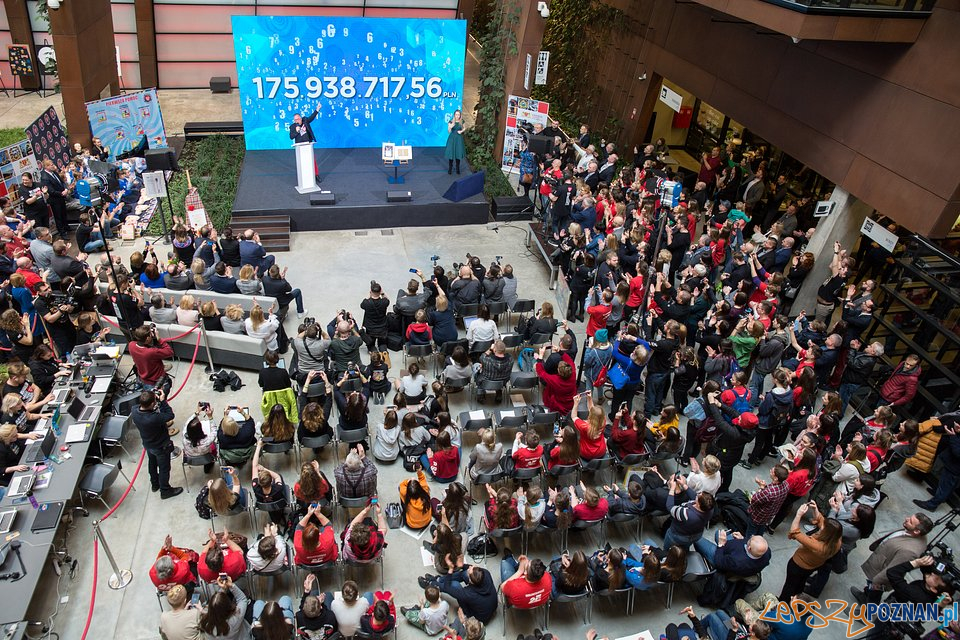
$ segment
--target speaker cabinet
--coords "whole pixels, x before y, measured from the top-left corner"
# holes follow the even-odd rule
[[[150,171],[164,170],[165,171],[176,171],[179,169],[175,152],[172,148],[162,148],[158,149],[149,149],[145,152],[144,156],[147,168]]]
[[[334,205],[336,201],[335,194],[331,193],[315,193],[310,196],[310,203],[312,206],[329,205]]]
[[[387,191],[387,202],[408,202],[412,201],[412,193],[409,191]]]
[[[228,77],[211,77],[209,83],[210,89],[212,93],[231,93],[231,79]]]

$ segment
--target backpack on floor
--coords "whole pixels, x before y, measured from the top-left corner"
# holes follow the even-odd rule
[[[475,564],[480,564],[487,557],[494,557],[498,555],[498,550],[496,545],[492,538],[485,533],[481,533],[474,536],[468,541],[466,551]]]

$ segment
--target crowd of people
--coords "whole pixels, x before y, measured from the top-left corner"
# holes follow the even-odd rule
[[[816,257],[804,250],[811,233],[796,223],[801,204],[754,197],[765,172],[764,163],[707,154],[698,184],[673,208],[661,207],[653,188],[663,172],[653,150],[645,148],[635,168],[615,174],[616,150],[608,144],[602,159],[587,162],[582,180],[558,158],[556,184],[544,194],[559,266],[572,292],[562,319],[549,301],[511,328],[528,346],[513,354],[504,339],[504,316],[519,298],[513,267],[471,256],[450,270],[417,271],[392,303],[376,280],[358,306],[361,318],[342,308],[325,325],[305,315],[303,297],[252,232],[174,227],[174,251],[162,262],[149,244],[123,263],[90,265],[42,225],[12,225],[15,264],[0,316],[1,339],[13,358],[3,392],[0,449],[4,486],[14,472],[31,423],[44,416],[54,380],[70,370],[59,359],[79,344],[106,339],[98,312],[117,317],[133,334],[130,351],[142,390],[131,415],[146,452],[151,489],[166,500],[183,492],[170,484],[171,458],[200,459],[208,476],[193,505],[201,519],[212,520],[263,512],[267,521],[253,540],[225,525],[195,552],[166,538],[149,575],[170,606],[159,621],[166,638],[288,639],[296,628],[312,638],[390,633],[401,619],[428,634],[479,640],[501,606],[495,579],[469,550],[484,532],[511,532],[532,540],[621,519],[652,519],[660,533],[633,545],[564,550],[541,558],[500,546],[500,592],[507,607],[536,610],[561,595],[645,591],[683,580],[695,553],[710,569],[697,605],[716,611],[667,628],[667,638],[804,638],[811,632],[802,619],[792,625],[757,619],[768,604],[817,599],[860,541],[872,537],[884,485],[917,450],[922,430],[909,411],[922,371],[916,354],[891,364],[884,344],[863,339],[873,313],[875,282],[862,276],[848,250],[836,243],[814,310],[790,308]],[[268,349],[258,379],[261,407],[223,406],[203,401],[180,422],[168,402],[171,347],[149,322],[194,325],[261,338]],[[956,585],[936,570],[927,542],[935,524],[927,514],[948,498],[960,480],[960,442],[955,414],[937,420],[948,468],[935,494],[894,533],[873,542],[857,599],[947,603]],[[424,545],[434,558],[432,571],[416,578],[423,597],[398,608],[390,591],[365,592],[349,579],[334,593],[319,588],[323,569],[339,562],[373,563],[386,557],[390,529],[428,530]],[[543,396],[528,415],[548,415],[543,431],[527,423],[501,442],[497,428],[481,428],[471,449],[453,406],[465,383],[472,381],[479,404],[501,404],[507,384],[518,370],[538,377]],[[291,595],[257,601],[235,582],[296,567],[307,574],[297,607]],[[219,309],[211,302],[197,306],[190,289],[273,297],[278,308]],[[442,374],[431,380],[416,357],[401,372],[389,359],[400,343],[445,352]],[[300,448],[305,461],[293,475],[264,462],[278,448]],[[787,571],[778,595],[755,593],[775,555]],[[785,519],[795,549],[774,554],[769,543]],[[386,464],[400,464],[409,475],[387,487],[379,473]],[[282,322],[291,303],[302,321],[288,340]],[[343,459],[324,469],[322,448],[347,446]],[[609,467],[630,469],[622,483],[600,481]],[[154,289],[186,291],[175,308]],[[730,189],[730,162],[740,168],[740,189]],[[337,501],[354,505],[338,527]],[[292,348],[297,365],[280,367],[281,355]],[[925,573],[920,581],[905,578],[914,568]],[[580,339],[571,325],[586,321]]]

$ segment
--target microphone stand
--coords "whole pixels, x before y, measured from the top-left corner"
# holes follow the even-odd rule
[[[0,580],[8,580],[14,582],[19,580],[26,576],[27,571],[23,561],[20,549],[22,541],[14,540],[9,543],[10,548],[16,556],[20,567],[20,572],[16,571],[0,574]]]

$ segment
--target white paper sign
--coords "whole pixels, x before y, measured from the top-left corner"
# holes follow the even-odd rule
[[[550,53],[549,51],[539,51],[535,74],[534,84],[539,85],[543,85],[547,83],[547,76]]]
[[[525,90],[530,90],[530,78],[532,62],[532,55],[528,53],[526,56],[525,64],[524,85]]]
[[[144,193],[147,198],[167,197],[167,192],[162,171],[154,171],[152,172],[146,172],[142,174],[144,185]]]
[[[682,105],[682,96],[668,87],[664,85],[661,88],[659,99],[676,112],[679,112]]]
[[[192,228],[198,229],[207,224],[207,217],[206,219],[205,209],[201,208],[195,208],[195,209],[187,211],[188,223]]]
[[[861,227],[861,233],[869,238],[888,251],[892,253],[899,240],[898,236],[887,229],[882,225],[867,217],[864,221]]]

